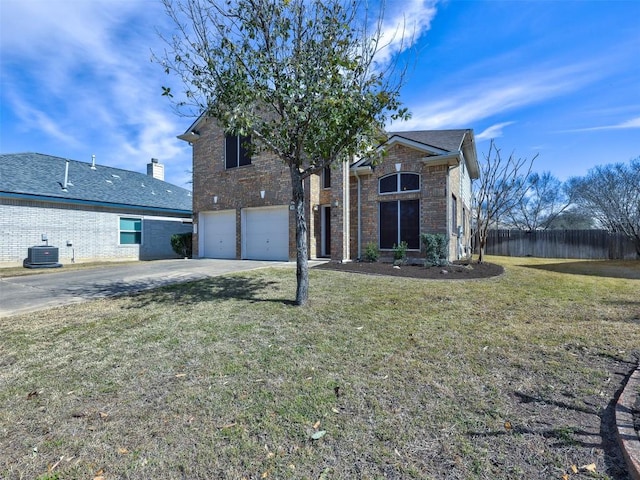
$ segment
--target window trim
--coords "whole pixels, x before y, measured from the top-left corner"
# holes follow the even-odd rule
[[[118,216],[118,246],[124,246],[128,247],[139,246],[143,244],[143,217],[127,216]],[[140,239],[139,242],[129,243],[122,243],[122,233],[130,233],[139,234]],[[122,220],[139,221],[140,229],[138,230],[130,230],[122,229]]]
[[[395,203],[397,215],[397,237],[394,243],[396,246],[402,241],[400,238],[402,230],[401,202],[417,202],[418,209],[417,220],[417,236],[418,248],[408,248],[408,251],[420,251],[420,235],[421,213],[421,203],[419,199],[415,198],[413,199],[407,199],[387,200],[378,202],[378,248],[382,251],[392,251],[394,247],[385,247],[381,246],[382,234],[381,209],[381,205]]]
[[[393,172],[393,173],[383,176],[378,179],[378,194],[383,195],[400,194],[421,192],[420,186],[421,182],[421,175],[417,173],[413,172]],[[401,190],[402,181],[401,183],[402,175],[408,175],[417,177],[418,183],[418,188],[413,190]],[[396,188],[394,191],[384,192],[381,191],[381,182],[385,179],[392,177],[392,176],[396,176]]]

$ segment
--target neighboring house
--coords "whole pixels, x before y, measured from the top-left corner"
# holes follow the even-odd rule
[[[408,257],[420,258],[420,233],[445,233],[449,239],[449,258],[454,260],[470,254],[471,183],[479,174],[473,130],[467,129],[392,133],[381,147],[388,152],[376,166],[366,159],[350,164],[337,165],[307,179],[305,185],[307,195],[306,216],[308,224],[310,258],[324,257],[339,261],[362,259],[367,244],[373,243],[384,257],[391,257],[394,246],[405,240],[409,246]],[[201,117],[179,138],[193,145],[194,205],[194,257],[280,260],[295,259],[295,213],[291,204],[291,186],[288,168],[281,160],[266,152],[251,157],[243,146],[250,139],[228,136],[211,118]]]
[[[59,247],[59,263],[80,262],[96,260],[177,258],[170,245],[171,234],[192,231],[192,196],[189,190],[164,182],[163,166],[154,159],[148,166],[148,175],[120,169],[35,153],[0,154],[0,263],[21,262],[27,257],[28,247],[48,245]]]

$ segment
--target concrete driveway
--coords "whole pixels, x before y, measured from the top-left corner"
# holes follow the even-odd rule
[[[296,263],[265,261],[201,259],[191,260],[163,260],[138,263],[122,264],[76,270],[57,269],[34,275],[0,278],[0,318],[93,299],[155,288],[160,286],[271,266],[292,266]]]

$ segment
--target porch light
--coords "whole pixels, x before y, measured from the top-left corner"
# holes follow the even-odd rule
[[[216,195],[217,196],[213,196],[213,203],[216,204],[218,203],[218,196]]]
[[[402,164],[400,163],[395,163],[395,168],[396,172],[400,172],[401,170]]]
[[[261,190],[260,193],[261,200],[262,199],[266,198],[265,197],[266,192],[265,190]]]

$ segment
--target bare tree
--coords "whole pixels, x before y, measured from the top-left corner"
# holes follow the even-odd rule
[[[530,174],[527,179],[527,189],[521,201],[512,208],[507,215],[512,226],[519,229],[530,231],[549,228],[557,217],[570,206],[570,199],[563,188],[563,184],[548,171],[541,174],[535,173]]]
[[[166,11],[175,24],[176,32],[167,42],[170,48],[160,59],[167,73],[177,75],[184,88],[183,99],[177,102],[178,107],[191,107],[216,119],[228,133],[251,135],[255,150],[269,150],[288,166],[296,215],[297,275],[296,305],[304,305],[308,298],[308,256],[303,181],[329,164],[372,152],[388,119],[408,118],[408,113],[398,101],[403,72],[376,64],[376,56],[384,46],[381,42],[382,12],[373,18],[373,28],[365,4],[338,0],[163,0]],[[164,95],[174,97],[170,87],[163,87]]]
[[[583,212],[589,210],[601,227],[615,233],[622,233],[634,241],[637,254],[640,259],[640,156],[627,164],[619,163],[596,167],[590,170],[586,176],[570,179],[568,184],[576,203]]]
[[[537,155],[530,160],[514,157],[513,153],[505,160],[502,156],[500,150],[492,139],[489,150],[480,166],[480,180],[474,184],[474,230],[479,263],[484,261],[484,249],[486,244],[487,236],[490,227],[494,226],[500,217],[508,216],[512,210],[518,206],[527,192],[528,188],[527,178],[530,176],[533,163]]]

